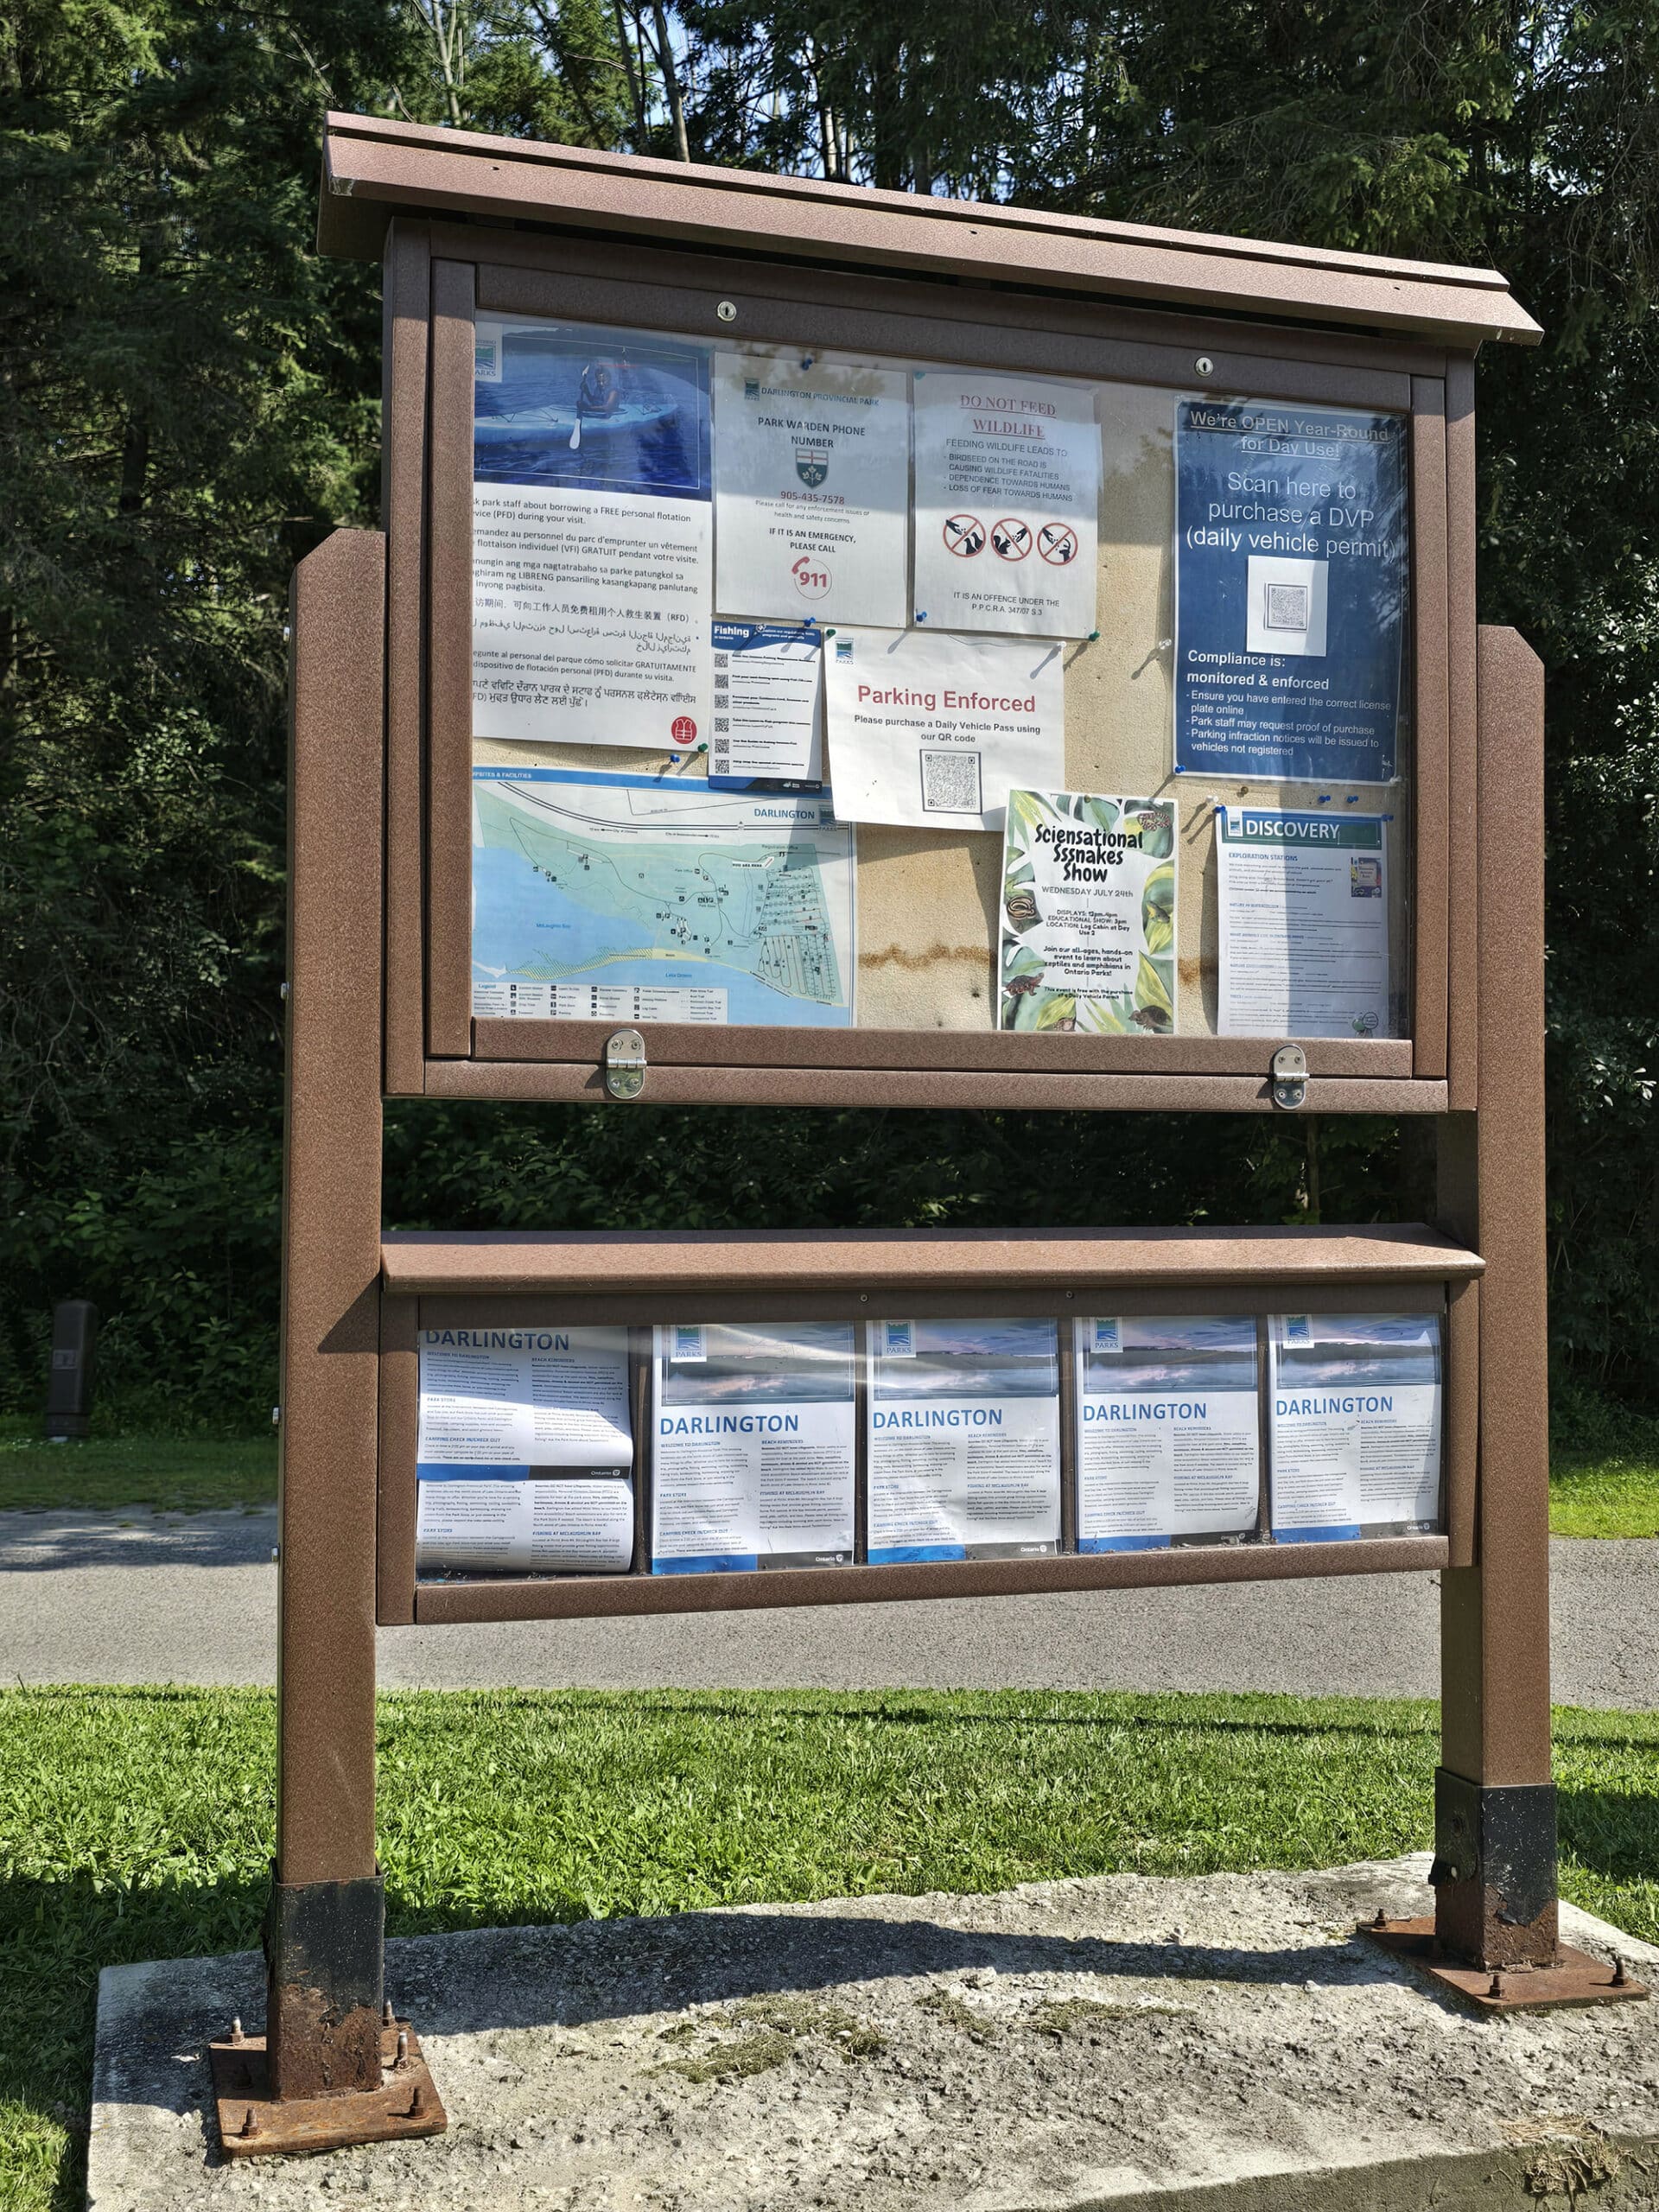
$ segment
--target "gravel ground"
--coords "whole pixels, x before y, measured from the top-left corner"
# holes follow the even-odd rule
[[[942,1601],[643,1619],[391,1629],[379,1632],[380,1678],[387,1687],[590,1687],[1058,1688],[1429,1695],[1437,1694],[1437,1577],[1412,1575],[970,1601]],[[276,1514],[272,1511],[194,1516],[0,1513],[0,1681],[265,1684],[274,1680]],[[1639,1709],[1659,1708],[1659,1539],[1552,1542],[1554,1694],[1563,1703]]]
[[[254,1955],[114,1967],[101,1977],[88,2212],[312,2212],[330,2202],[520,2212],[1095,2212],[1110,2203],[1131,2212],[1459,2212],[1581,2201],[1592,2192],[1605,2212],[1652,2212],[1659,2127],[1659,2006],[1643,2001],[1486,2019],[1354,1932],[1374,1907],[1421,1913],[1428,1902],[1425,1855],[1318,1873],[1161,1878],[1121,1876],[1025,1886],[988,1897],[889,1896],[404,1939],[387,1945],[387,1991],[418,2028],[450,2125],[433,2139],[227,2167],[207,2148],[204,2044],[236,2011],[257,2019],[262,1992]],[[1605,1958],[1622,1953],[1647,1982],[1659,1954],[1569,1910],[1564,1933]]]

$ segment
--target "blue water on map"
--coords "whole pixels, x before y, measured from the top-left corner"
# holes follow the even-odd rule
[[[520,855],[499,847],[474,848],[474,919],[472,955],[477,980],[663,988],[718,988],[728,991],[728,1020],[734,1024],[847,1027],[849,1017],[846,1004],[831,1007],[782,994],[744,970],[715,960],[677,957],[607,957],[628,925],[582,906],[547,881]]]

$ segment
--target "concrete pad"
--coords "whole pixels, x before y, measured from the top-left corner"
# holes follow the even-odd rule
[[[228,2166],[210,2143],[205,2043],[238,2012],[251,2029],[264,2009],[256,1955],[112,1967],[101,1977],[88,2186],[92,2212],[199,2212],[199,2208],[443,2207],[446,2212],[754,2212],[858,2205],[862,2212],[1441,2212],[1593,2196],[1604,2212],[1659,2208],[1659,2002],[1496,2019],[1473,2015],[1352,1932],[1358,1916],[1427,1910],[1427,1857],[1321,1872],[1168,1879],[1119,1876],[1027,1886],[988,1897],[885,1897],[409,1939],[388,1944],[388,1993],[417,2024],[452,2125],[442,2139]],[[1567,1939],[1657,1978],[1659,1952],[1565,1907]]]

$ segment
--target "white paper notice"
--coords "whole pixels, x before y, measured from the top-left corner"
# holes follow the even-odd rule
[[[1059,1425],[1057,1327],[1052,1320],[957,1320],[871,1324],[868,1402],[868,1555],[870,1562],[1036,1556],[1057,1551],[1060,1535]]]
[[[1441,1478],[1441,1344],[1439,1317],[1423,1314],[1275,1316],[1270,1326],[1272,1532],[1278,1541],[1333,1541],[1376,1534],[1433,1530],[1440,1526]]]
[[[706,501],[622,496],[583,490],[480,483],[474,486],[474,727],[475,734],[497,739],[664,748],[705,740],[712,715],[708,627],[711,586],[710,508]]]
[[[659,1574],[848,1565],[854,1560],[855,1421],[854,1334],[850,1325],[807,1324],[772,1327],[710,1325],[657,1330],[653,1363],[652,1572]]]
[[[716,620],[713,625],[713,720],[707,780],[715,785],[821,783],[823,774],[822,711],[823,638],[818,632],[795,626]]]
[[[915,372],[915,620],[931,627],[1085,639],[1096,628],[1097,518],[1101,477],[1100,438],[1090,387],[970,370],[930,369]]]
[[[543,1468],[631,1466],[634,1456],[628,1404],[627,1331],[620,1327],[433,1329],[421,1332],[419,1344],[419,1427],[417,1454],[422,1477],[489,1469],[508,1473]]]
[[[825,677],[830,760],[837,819],[950,830],[1001,830],[1010,788],[1056,789],[1064,782],[1064,683],[1060,648],[929,632],[839,629],[829,644]]]
[[[1219,1033],[1264,1037],[1389,1037],[1394,1035],[1389,986],[1387,822],[1384,817],[1228,806],[1217,810],[1220,945]]]
[[[1076,1323],[1077,1541],[1081,1553],[1162,1548],[1175,1541],[1225,1541],[1255,1531],[1258,1518],[1260,1465],[1255,1324],[1251,1317],[1182,1318],[1135,1316],[1079,1320]]]
[[[859,362],[804,361],[799,352],[717,355],[715,373],[715,494],[717,541],[717,606],[723,613],[899,626],[906,622],[909,423],[906,372]]]
[[[560,1475],[501,1480],[483,1473],[423,1477],[418,1484],[416,1573],[626,1572],[632,1561],[634,1528],[632,1483],[625,1478],[598,1471],[593,1476]]]

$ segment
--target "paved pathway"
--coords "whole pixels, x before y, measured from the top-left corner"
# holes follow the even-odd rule
[[[378,1634],[380,1678],[386,1687],[552,1687],[1099,1688],[1434,1695],[1437,1687],[1435,1576],[1406,1575],[976,1601],[942,1601],[643,1619],[385,1630]],[[194,1516],[0,1513],[0,1681],[261,1684],[274,1679],[275,1511]],[[1659,1540],[1553,1542],[1555,1694],[1560,1702],[1659,1709]]]

